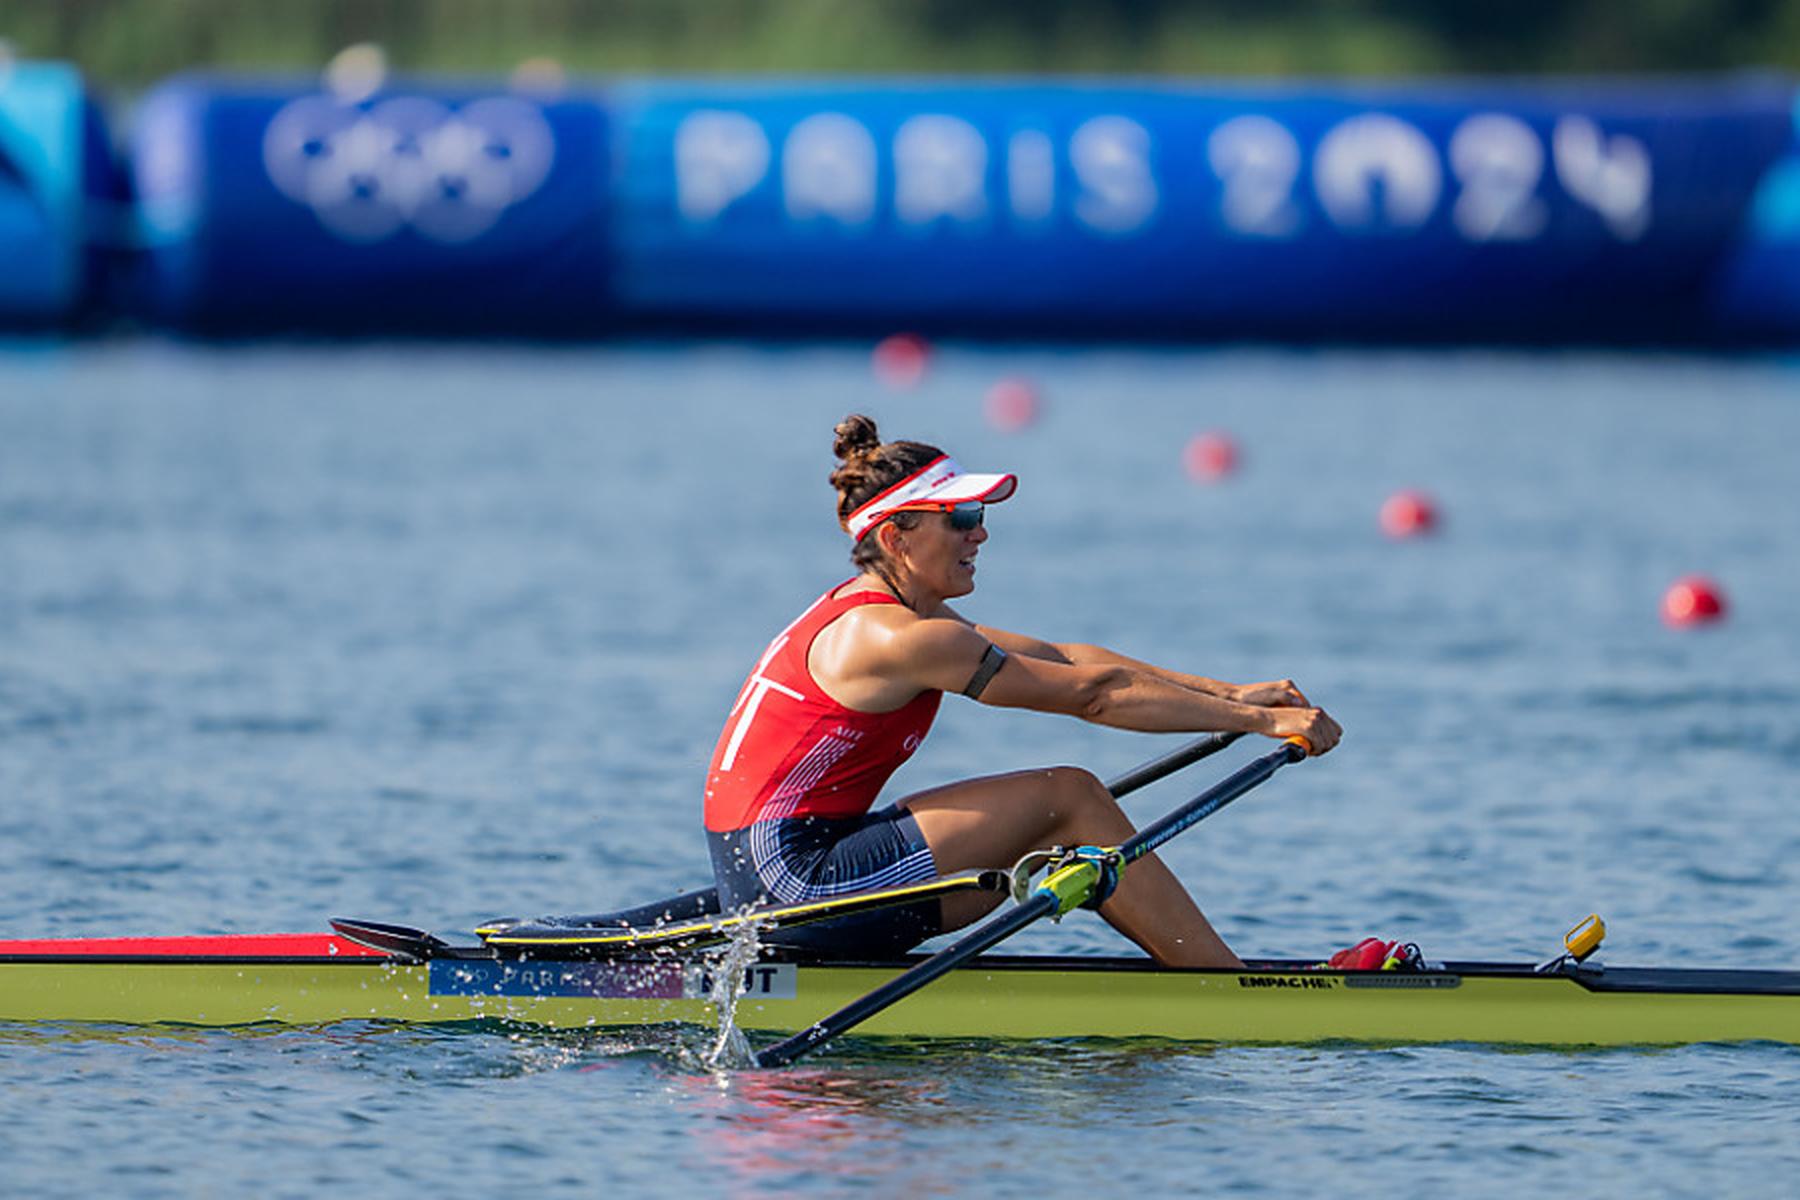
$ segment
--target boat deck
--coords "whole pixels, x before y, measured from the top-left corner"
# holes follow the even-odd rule
[[[1428,972],[1340,972],[1295,961],[1256,961],[1246,970],[1167,970],[1139,957],[989,955],[978,959],[873,1019],[862,1031],[870,1035],[965,1038],[1156,1038],[1193,1041],[1285,1043],[1336,1040],[1594,1045],[1773,1040],[1800,1044],[1800,971],[1586,966],[1540,975],[1528,964],[1454,961]],[[427,961],[384,953],[331,933],[244,936],[0,941],[0,1021],[57,1021],[224,1026],[260,1023],[321,1024],[351,1019],[430,1023],[487,1020],[565,1028],[715,1021],[705,961],[672,956],[580,961],[501,959],[474,949],[455,949]],[[737,1013],[738,1024],[751,1031],[793,1032],[892,978],[919,957],[858,963],[774,954],[745,971]]]

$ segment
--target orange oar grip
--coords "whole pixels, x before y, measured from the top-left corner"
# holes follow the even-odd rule
[[[1310,742],[1304,737],[1300,735],[1293,735],[1285,739],[1287,743],[1295,745],[1301,749],[1304,754],[1311,756],[1313,752]]]

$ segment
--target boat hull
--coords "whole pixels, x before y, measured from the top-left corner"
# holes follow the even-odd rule
[[[1800,1043],[1800,972],[1620,969],[1541,975],[1516,965],[1466,963],[1423,974],[1330,972],[1277,962],[1242,971],[1161,970],[1140,959],[995,956],[977,960],[873,1018],[858,1032],[874,1036],[974,1039],[1149,1038],[1203,1042],[1301,1043],[1325,1040],[1563,1045],[1672,1044],[1758,1040]],[[88,953],[43,951],[49,943],[0,943],[0,1022],[91,1022],[135,1025],[234,1026],[268,1023],[311,1025],[358,1020],[422,1023],[489,1021],[566,1029],[625,1027],[668,1022],[715,1023],[706,967],[673,959],[569,963],[451,956],[422,962],[374,953],[327,935],[313,935],[344,948],[307,954]],[[740,989],[736,1023],[750,1031],[793,1033],[894,977],[908,963],[833,964],[776,961],[750,967]]]

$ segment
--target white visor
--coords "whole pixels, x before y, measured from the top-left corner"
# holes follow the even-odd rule
[[[966,474],[953,459],[944,455],[858,507],[846,518],[844,525],[853,539],[859,539],[869,529],[896,512],[917,509],[946,509],[958,504],[971,502],[998,503],[1010,497],[1016,489],[1016,477],[1011,474]]]

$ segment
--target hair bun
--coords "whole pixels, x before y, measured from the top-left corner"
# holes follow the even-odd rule
[[[852,414],[837,424],[834,430],[834,454],[838,459],[847,463],[878,449],[881,443],[876,423],[872,418],[861,414]]]

